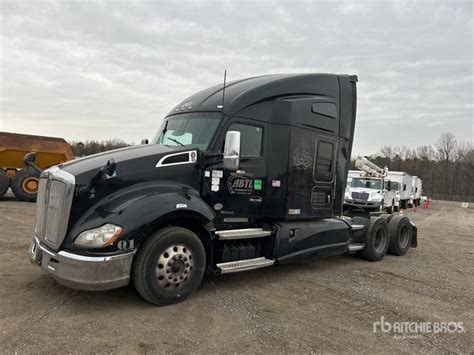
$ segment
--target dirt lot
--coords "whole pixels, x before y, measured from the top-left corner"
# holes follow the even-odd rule
[[[181,304],[165,307],[155,307],[142,300],[132,287],[97,293],[74,291],[58,285],[47,273],[29,263],[26,251],[32,237],[35,205],[7,199],[0,202],[0,352],[137,352],[226,352],[278,352],[282,353],[320,352],[470,352],[473,348],[474,311],[474,210],[436,202],[431,209],[408,213],[419,226],[419,247],[410,251],[406,257],[387,256],[382,262],[368,262],[349,255],[327,258],[316,258],[289,265],[206,279],[195,296]],[[382,317],[388,322],[463,322],[466,333],[418,334],[373,333],[373,324]]]

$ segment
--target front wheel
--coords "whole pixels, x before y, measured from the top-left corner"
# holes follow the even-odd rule
[[[8,189],[10,184],[10,182],[9,178],[3,169],[0,169],[0,198],[2,198],[4,196]]]
[[[35,202],[37,195],[39,183],[39,173],[33,170],[27,169],[21,169],[16,173],[11,182],[11,187],[12,191],[17,198],[22,201]]]
[[[179,227],[166,227],[152,234],[143,244],[137,254],[133,265],[132,274],[134,285],[139,294],[148,301],[157,305],[167,305],[177,303],[185,299],[194,293],[200,284],[203,277],[206,265],[206,255],[204,247],[198,236],[190,230]]]
[[[379,212],[384,212],[385,206],[384,201],[383,199],[380,203],[379,210]]]
[[[391,206],[386,209],[388,210],[386,210],[388,214],[392,214],[394,210],[394,202],[393,200]]]

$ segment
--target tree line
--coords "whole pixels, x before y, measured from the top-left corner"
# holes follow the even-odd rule
[[[106,151],[125,147],[133,145],[126,142],[120,139],[111,139],[107,140],[102,140],[100,141],[96,140],[76,141],[68,142],[71,146],[74,156],[81,157]]]
[[[474,196],[474,148],[472,142],[458,141],[452,133],[444,132],[433,145],[422,145],[412,149],[404,145],[392,146],[384,146],[375,154],[368,156],[370,160],[381,167],[387,166],[389,170],[398,171],[404,171],[411,175],[419,176],[423,181],[423,187],[424,195],[439,194],[467,196]],[[99,141],[95,140],[77,141],[70,142],[74,155],[79,157],[133,145],[119,139],[112,139]],[[351,169],[355,169],[353,160]]]
[[[451,132],[446,132],[441,134],[437,141],[432,145],[422,145],[415,148],[410,148],[404,145],[398,146],[384,146],[375,154],[368,157],[371,161],[381,167],[387,166],[389,170],[396,171],[404,171],[411,175],[415,175],[421,178],[423,182],[423,194],[427,196],[434,194],[456,195],[463,196],[474,196],[474,148],[472,142],[458,141]]]

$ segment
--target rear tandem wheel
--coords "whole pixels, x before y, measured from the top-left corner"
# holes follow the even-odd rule
[[[394,216],[390,221],[388,225],[388,229],[390,237],[390,243],[388,252],[394,255],[401,256],[406,254],[411,245],[412,239],[412,229],[410,221],[407,217],[401,216]]]
[[[367,260],[374,261],[379,261],[384,257],[388,250],[390,241],[387,222],[384,218],[376,217],[372,217],[367,231],[364,237],[364,249],[361,250],[361,256]]]

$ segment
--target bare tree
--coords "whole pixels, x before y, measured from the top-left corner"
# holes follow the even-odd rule
[[[401,159],[404,160],[409,159],[410,151],[410,150],[407,146],[403,145],[402,144],[399,148],[399,154]]]
[[[425,161],[434,160],[436,157],[436,153],[432,146],[430,145],[424,145],[422,146],[418,146],[417,149],[417,156],[419,160]]]
[[[443,162],[444,168],[441,173],[441,176],[444,176],[444,191],[450,191],[453,195],[455,189],[452,178],[456,172],[455,169],[451,169],[450,164],[453,160],[456,152],[456,146],[457,142],[454,136],[451,132],[445,132],[441,134],[438,140],[435,144],[438,154],[438,159]]]
[[[439,159],[448,163],[452,161],[455,155],[457,142],[454,136],[451,132],[442,133],[435,145],[439,156]]]
[[[454,160],[459,161],[467,161],[469,158],[470,152],[471,154],[473,149],[473,145],[469,142],[460,141],[457,145],[456,147]]]
[[[389,161],[391,162],[393,159],[395,155],[395,153],[393,147],[389,146],[383,146],[377,155],[379,155],[385,158]]]

